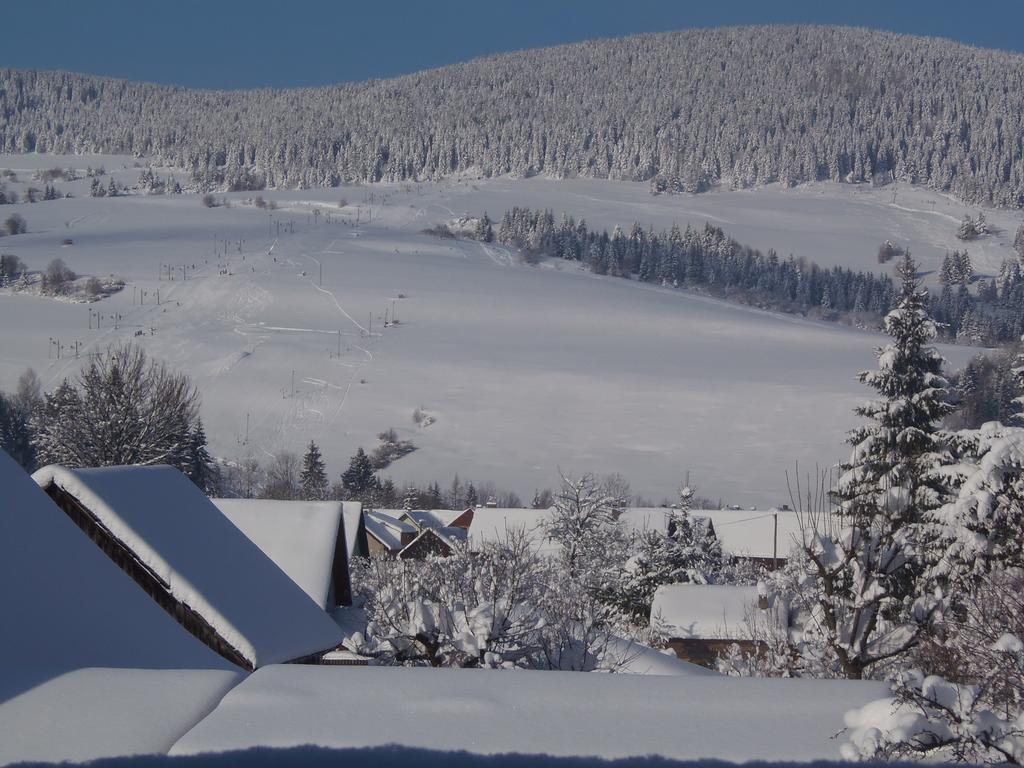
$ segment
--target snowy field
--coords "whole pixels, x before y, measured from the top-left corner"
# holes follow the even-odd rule
[[[911,248],[926,270],[936,269],[945,251],[959,246],[953,235],[962,213],[976,211],[920,189],[876,190],[820,185],[654,198],[643,184],[583,180],[497,180],[258,193],[279,208],[268,212],[245,202],[256,193],[230,193],[231,207],[204,208],[197,195],[89,198],[87,180],[54,183],[76,199],[1,207],[2,218],[17,210],[28,222],[29,234],[0,238],[0,251],[15,254],[37,271],[59,256],[78,274],[121,277],[129,283],[120,294],[88,306],[0,291],[0,387],[10,390],[25,367],[34,367],[48,388],[74,372],[82,357],[128,338],[192,376],[203,394],[202,413],[214,453],[229,459],[266,458],[283,447],[298,452],[312,439],[319,443],[335,477],[359,444],[371,449],[379,432],[391,426],[420,449],[386,470],[396,481],[492,480],[529,500],[535,488],[555,485],[561,471],[621,472],[645,496],[671,496],[687,470],[702,494],[745,505],[787,502],[784,473],[794,465],[829,464],[847,455],[842,436],[856,421],[850,409],[869,394],[854,376],[872,365],[878,335],[776,315],[620,279],[595,277],[558,262],[528,268],[506,247],[434,239],[419,231],[458,215],[488,212],[495,220],[513,204],[564,210],[599,227],[714,221],[744,244],[856,268],[878,269],[874,252],[886,237]],[[19,181],[7,186],[22,193],[34,168],[105,165],[121,183],[135,184],[139,174],[132,158],[0,156],[0,168],[17,169]],[[1017,213],[985,212],[1005,233],[969,247],[978,272],[991,273],[1009,252]],[[962,365],[974,349],[944,348],[952,364]],[[412,423],[417,407],[436,417],[425,429]],[[396,310],[401,324],[383,327]],[[51,338],[64,347],[59,361]]]

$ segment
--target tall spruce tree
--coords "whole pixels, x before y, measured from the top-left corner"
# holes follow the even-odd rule
[[[938,421],[952,410],[939,353],[928,345],[937,332],[927,313],[926,295],[919,288],[914,260],[906,253],[899,269],[901,292],[898,306],[886,316],[886,329],[892,341],[878,351],[879,369],[861,373],[859,378],[880,396],[854,410],[868,422],[852,431],[848,440],[854,448],[850,460],[840,466],[840,476],[831,496],[839,504],[838,514],[815,517],[804,550],[816,585],[819,608],[813,621],[845,677],[859,678],[879,664],[905,653],[918,643],[940,603],[933,571],[938,559],[934,512],[946,498],[939,468],[946,457],[938,432]]]
[[[319,448],[312,439],[303,458],[303,466],[300,476],[300,491],[303,498],[307,500],[326,500],[328,489],[328,481],[323,460]]]
[[[363,449],[359,447],[351,459],[348,469],[342,473],[342,482],[347,493],[354,498],[366,495],[376,485],[375,471],[371,461]]]
[[[216,495],[220,489],[220,474],[218,466],[209,452],[207,445],[207,439],[201,419],[197,419],[196,423],[190,432],[187,464],[184,469],[185,474],[205,493],[210,496]]]

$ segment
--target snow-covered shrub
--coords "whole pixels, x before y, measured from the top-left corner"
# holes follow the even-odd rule
[[[375,470],[381,470],[387,468],[391,463],[416,450],[416,446],[409,440],[400,439],[394,428],[390,428],[378,434],[379,444],[374,450],[371,456],[371,462]]]
[[[946,553],[941,566],[948,579],[954,579],[965,572],[985,574],[993,570],[1024,566],[1021,544],[1024,538],[1024,428],[1006,427],[997,422],[988,422],[977,430],[961,430],[950,437],[951,445],[958,462],[943,470],[952,483],[960,488],[955,498],[937,511],[937,522]]]
[[[849,742],[842,747],[846,758],[879,759],[926,758],[930,760],[1021,765],[1024,761],[1024,601],[1022,573],[1018,570],[1008,573],[995,573],[978,579],[953,616],[946,619],[944,647],[951,660],[949,678],[912,669],[899,675],[891,697],[873,702],[848,714]]]
[[[789,629],[789,604],[779,593],[772,594],[767,582],[757,584],[759,600],[766,599],[775,610],[763,610],[753,603],[745,609],[743,624],[746,637],[754,643],[754,651],[746,651],[734,642],[716,661],[716,669],[723,674],[740,677],[794,677],[806,671],[801,665],[799,650]]]
[[[635,532],[625,544],[626,557],[605,595],[607,600],[627,614],[635,624],[647,625],[655,591],[661,585],[679,583],[716,583],[723,571],[723,557],[720,543],[705,519],[691,517],[689,513],[693,490],[684,486],[680,492],[680,506],[668,512],[669,518],[666,532],[652,529]]]
[[[360,558],[353,569],[355,592],[363,602],[367,618],[367,633],[360,651],[387,663],[440,666],[475,667],[544,666],[541,635],[547,624],[543,610],[544,595],[551,583],[549,564],[536,554],[529,538],[524,532],[510,532],[502,540],[486,544],[479,552],[471,553],[466,546],[458,546],[450,557],[422,559]]]

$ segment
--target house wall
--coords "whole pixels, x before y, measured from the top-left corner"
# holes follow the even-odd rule
[[[755,641],[745,640],[674,638],[668,641],[667,646],[673,650],[679,659],[713,669],[718,658],[726,654],[732,645],[738,645],[744,656],[756,655],[764,645]]]
[[[368,553],[370,557],[380,557],[394,554],[393,552],[372,535],[370,535],[368,531],[367,536]]]

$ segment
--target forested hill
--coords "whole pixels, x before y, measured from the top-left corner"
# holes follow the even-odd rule
[[[693,30],[596,41],[494,56],[394,79],[308,90],[201,91],[55,72],[0,69],[0,149],[5,151],[100,152],[154,155],[190,169],[203,184],[233,188],[336,184],[347,179],[428,179],[472,168],[486,175],[535,173],[649,180],[658,189],[697,191],[716,184],[746,186],[776,181],[896,179],[928,184],[974,202],[1024,206],[1024,56],[962,45],[946,40],[840,27],[762,26]]]

